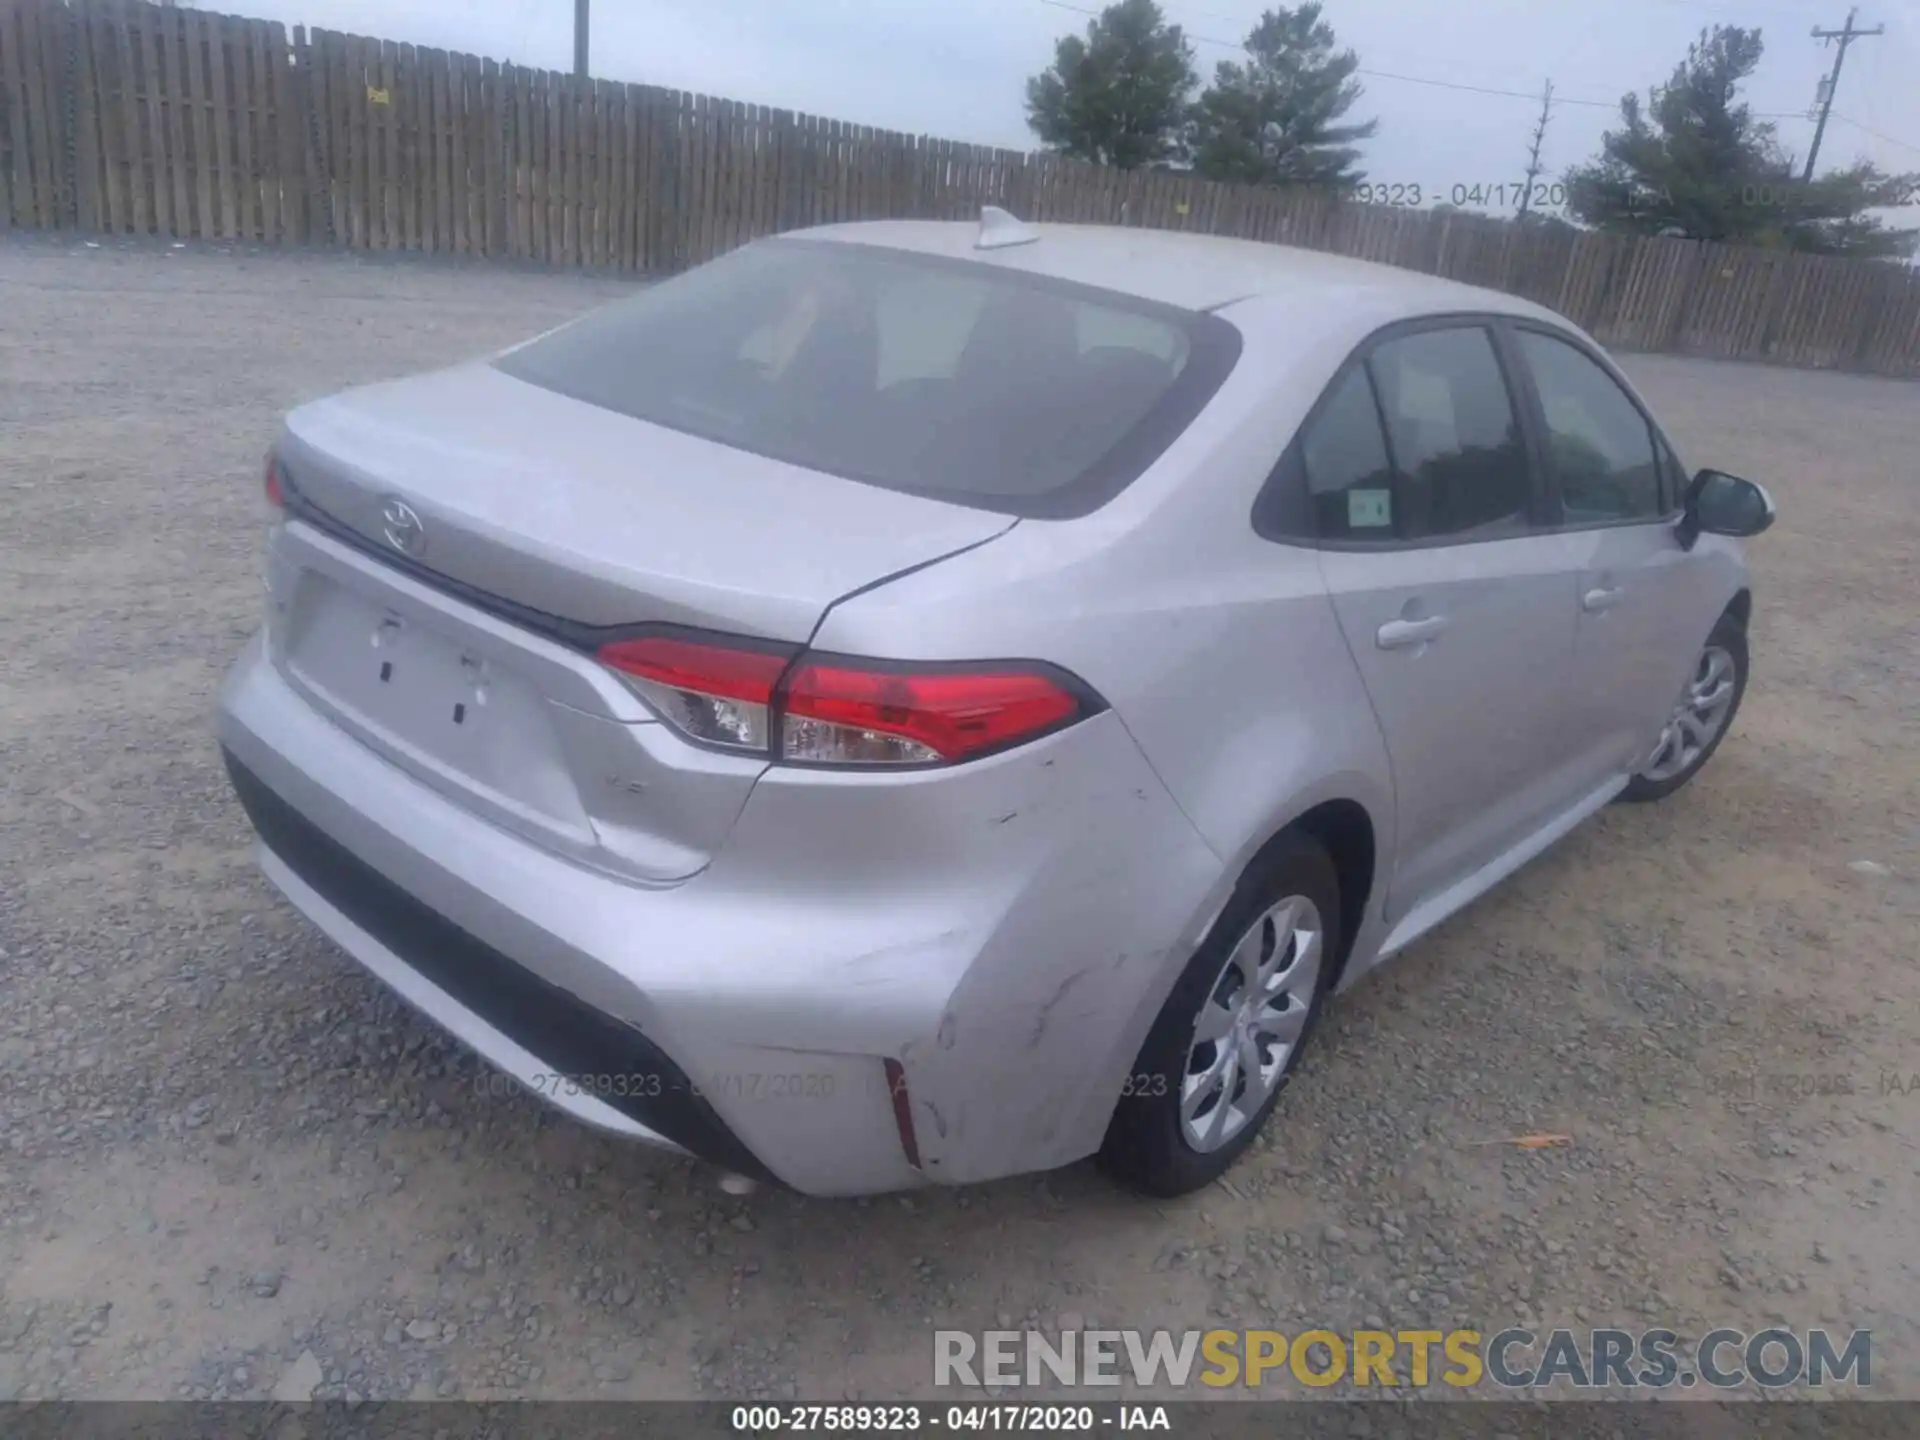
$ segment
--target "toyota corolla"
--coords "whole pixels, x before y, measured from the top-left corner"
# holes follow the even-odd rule
[[[267,618],[223,688],[219,738],[270,880],[342,949],[495,1066],[590,1124],[817,1195],[978,1181],[1099,1156],[1118,1178],[1172,1195],[1219,1176],[1269,1120],[1326,1000],[1615,799],[1657,800],[1688,782],[1725,738],[1746,687],[1751,591],[1739,544],[1774,518],[1761,487],[1710,469],[1690,475],[1646,401],[1587,335],[1531,302],[1393,268],[1226,238],[1022,223],[992,210],[978,224],[891,222],[833,227],[757,242],[497,356],[319,401],[291,413],[268,461]]]

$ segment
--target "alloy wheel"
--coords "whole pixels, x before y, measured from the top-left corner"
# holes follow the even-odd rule
[[[1640,776],[1651,783],[1663,783],[1691,768],[1714,743],[1730,716],[1738,679],[1735,659],[1729,650],[1714,643],[1705,647]]]
[[[1196,1019],[1181,1081],[1179,1112],[1182,1137],[1195,1150],[1206,1154],[1230,1142],[1256,1118],[1285,1073],[1303,1033],[1318,987],[1323,954],[1323,921],[1313,901],[1296,894],[1278,901],[1252,923],[1229,953]]]

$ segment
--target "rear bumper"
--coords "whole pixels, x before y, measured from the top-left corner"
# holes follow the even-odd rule
[[[1221,869],[1111,714],[956,774],[897,777],[770,772],[709,869],[683,884],[650,888],[565,859],[485,821],[411,778],[321,715],[285,683],[256,640],[237,662],[221,695],[219,730],[236,788],[261,837],[265,873],[331,938],[423,1012],[505,1071],[587,1123],[819,1194],[851,1194],[988,1178],[1067,1163],[1097,1148],[1127,1067],[1216,897]],[[903,1066],[921,1166],[906,1159],[884,1061]]]
[[[409,1001],[530,1089],[602,1129],[695,1154],[756,1178],[771,1178],[759,1161],[721,1122],[689,1076],[647,1038],[536,975],[425,906],[307,820],[227,751],[224,757],[234,788],[261,841],[263,870],[302,911]]]

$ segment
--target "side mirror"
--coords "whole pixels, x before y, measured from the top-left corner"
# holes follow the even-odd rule
[[[1778,513],[1767,491],[1756,483],[1719,471],[1704,468],[1694,477],[1685,494],[1680,536],[1683,547],[1691,549],[1701,532],[1743,538],[1755,536],[1770,528]]]

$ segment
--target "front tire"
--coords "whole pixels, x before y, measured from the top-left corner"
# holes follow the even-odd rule
[[[1748,679],[1749,651],[1745,629],[1732,613],[1721,616],[1704,645],[1649,760],[1621,792],[1621,799],[1632,804],[1660,800],[1682,788],[1704,767],[1730,729],[1743,698]]]
[[[1315,1027],[1342,944],[1339,876],[1325,849],[1305,834],[1287,834],[1248,869],[1210,933],[1189,962],[1152,1027],[1123,1089],[1101,1150],[1100,1163],[1115,1179],[1149,1195],[1171,1198],[1203,1188],[1228,1170],[1267,1122]]]

